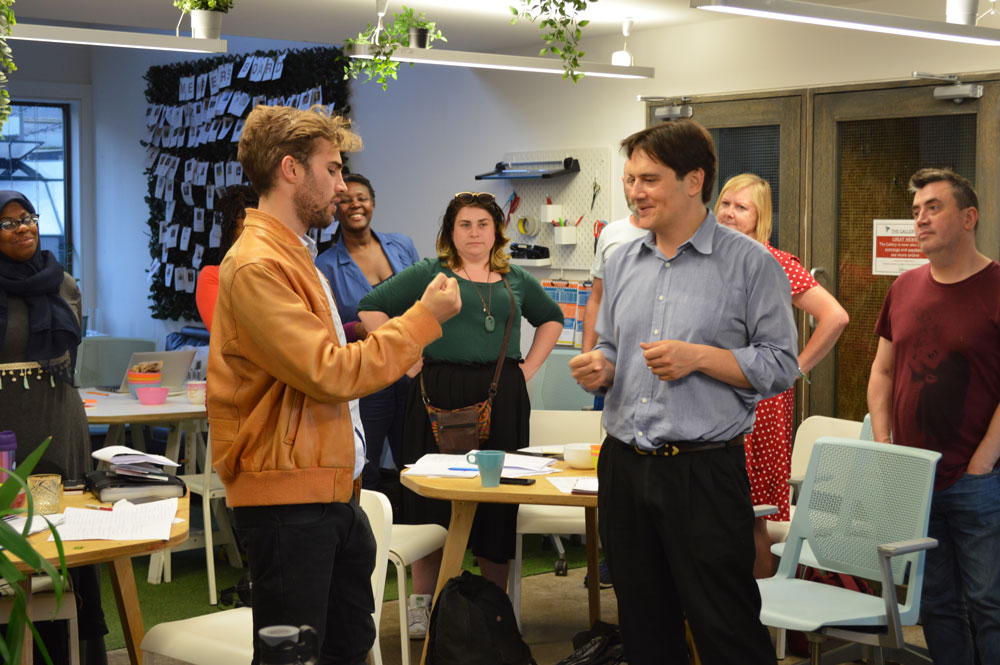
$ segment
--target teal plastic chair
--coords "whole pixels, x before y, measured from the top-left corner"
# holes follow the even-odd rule
[[[905,644],[901,628],[918,622],[926,550],[938,545],[936,540],[926,537],[935,468],[941,454],[926,450],[843,438],[823,437],[815,443],[777,575],[758,581],[762,599],[761,622],[780,629],[800,630],[810,634],[811,663],[846,663],[856,659],[856,645],[863,645],[880,664],[884,654],[899,662],[930,662],[924,655]],[[796,573],[807,545],[814,565],[828,571],[852,575],[881,583],[882,597],[797,578]],[[828,636],[853,643],[820,656],[820,644]],[[907,585],[905,602],[898,602],[896,587]]]
[[[559,347],[553,350],[528,385],[532,410],[578,411],[594,407],[594,397],[582,389],[573,378],[568,364],[571,359],[580,353],[580,349]]]
[[[89,387],[119,385],[124,377],[127,366],[133,352],[156,351],[156,344],[153,340],[104,336],[89,336],[83,338],[78,349],[75,379],[78,386]]]

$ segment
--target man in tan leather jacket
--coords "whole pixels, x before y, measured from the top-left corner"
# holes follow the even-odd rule
[[[227,254],[220,268],[220,284],[212,331],[208,370],[208,408],[213,446],[213,464],[226,487],[228,504],[233,507],[237,531],[247,550],[252,585],[254,636],[261,627],[280,624],[313,626],[319,634],[322,663],[362,663],[375,638],[370,577],[374,568],[375,540],[355,497],[355,486],[365,460],[363,432],[357,412],[357,399],[393,383],[420,358],[424,346],[441,336],[441,324],[461,309],[457,283],[441,275],[408,311],[370,334],[364,341],[347,344],[328,284],[314,266],[315,245],[305,232],[330,225],[338,196],[347,190],[342,177],[341,151],[359,150],[361,141],[345,120],[316,107],[310,110],[259,106],[247,116],[237,155],[260,200],[259,209],[248,209],[242,234]],[[255,638],[254,663],[260,662]]]

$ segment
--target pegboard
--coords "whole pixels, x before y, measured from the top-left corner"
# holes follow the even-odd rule
[[[508,186],[518,193],[520,202],[507,229],[512,242],[546,246],[550,249],[551,269],[589,270],[593,262],[595,242],[593,227],[596,220],[609,220],[612,193],[610,173],[611,153],[609,147],[504,153],[504,162],[560,161],[571,156],[579,161],[580,172],[546,179],[514,179],[506,181]],[[555,244],[554,225],[538,223],[542,207],[549,196],[554,204],[561,204],[563,216],[573,223],[583,215],[583,219],[575,226],[569,226],[576,231],[576,244]],[[518,232],[517,219],[524,217],[537,223],[539,228],[537,235],[531,237]],[[600,188],[595,198],[593,185],[595,181]]]

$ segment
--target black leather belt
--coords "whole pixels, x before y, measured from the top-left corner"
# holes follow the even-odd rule
[[[739,435],[727,441],[698,442],[690,441],[667,442],[652,450],[643,450],[614,438],[610,438],[635,453],[641,455],[670,457],[682,454],[704,452],[726,448],[739,447],[744,446],[744,435]]]

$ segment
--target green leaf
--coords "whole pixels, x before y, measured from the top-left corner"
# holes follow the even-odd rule
[[[517,17],[519,14],[517,8],[510,6],[509,9],[513,16]]]
[[[582,20],[578,22],[578,27],[581,28],[586,27],[591,22],[588,20]]]

